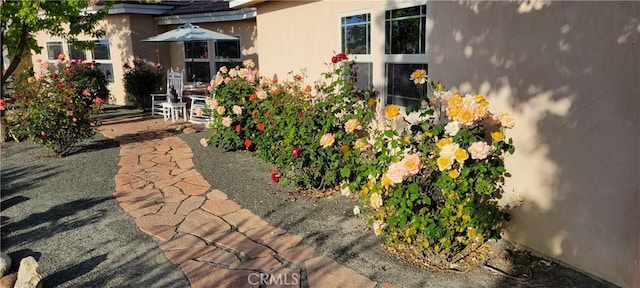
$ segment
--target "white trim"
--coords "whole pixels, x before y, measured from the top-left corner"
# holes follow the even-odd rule
[[[386,12],[390,10],[408,8],[416,6],[425,5],[426,5],[428,1],[426,0],[420,0],[416,1],[407,1],[391,3],[383,7],[383,18],[386,18]],[[428,13],[428,8],[427,11]]]
[[[109,11],[109,15],[120,14],[133,14],[156,15],[160,15],[174,8],[174,6],[162,5],[148,5],[120,3],[113,5]],[[105,6],[91,6],[93,7],[88,7],[84,10],[88,13],[94,13],[103,8]]]
[[[155,20],[158,25],[166,25],[183,24],[187,22],[194,23],[205,23],[218,22],[235,21],[256,18],[257,12],[255,8],[244,8],[231,11],[214,12],[200,13],[196,14],[174,15],[156,17]]]
[[[229,3],[229,7],[232,8],[242,7],[246,7],[257,4],[263,2],[267,1],[265,0],[230,0]]]
[[[372,8],[367,8],[354,11],[338,13],[338,18],[337,20],[339,24],[338,43],[339,47],[335,51],[342,51],[343,42],[342,35],[342,28],[343,30],[342,22],[342,18],[352,16],[365,14],[369,14],[369,37],[368,41],[369,47],[369,54],[348,54],[349,60],[359,60],[365,62],[373,62],[373,49],[372,45],[373,31],[374,17]]]

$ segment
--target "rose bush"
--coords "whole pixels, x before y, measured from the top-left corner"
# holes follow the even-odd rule
[[[123,77],[123,81],[126,95],[125,98],[127,103],[141,110],[151,109],[151,99],[150,94],[158,92],[164,83],[163,78],[162,67],[158,65],[154,68],[153,68],[139,60],[133,58],[131,66],[127,62],[123,66],[125,72]]]
[[[40,143],[51,149],[60,156],[64,156],[73,145],[96,134],[94,128],[98,124],[97,119],[104,97],[108,97],[109,93],[106,87],[106,79],[97,67],[97,63],[85,63],[81,60],[65,61],[64,55],[60,55],[54,67],[50,67],[48,62],[43,62],[41,71],[37,76],[32,76],[26,71],[17,75],[13,83],[15,92],[13,96],[15,101],[8,121],[12,132],[20,138],[27,138]]]
[[[422,108],[415,112],[408,108],[407,112],[417,113],[417,120],[402,119],[406,126],[400,130],[396,125],[401,117],[400,107],[391,105],[384,108],[384,116],[370,126],[371,141],[373,145],[361,171],[360,181],[349,183],[350,189],[357,191],[363,207],[357,209],[371,224],[375,234],[383,234],[390,246],[423,256],[429,264],[441,268],[455,268],[455,263],[491,238],[498,238],[501,226],[509,218],[506,209],[518,203],[512,203],[501,207],[497,202],[504,193],[502,185],[507,174],[504,165],[504,157],[514,152],[513,141],[504,136],[505,129],[513,127],[513,119],[506,113],[495,115],[488,110],[488,101],[481,95],[462,95],[457,92],[442,89],[442,84],[426,83],[426,74],[413,72],[410,79],[417,85],[431,85],[433,92],[431,99],[422,99]]]
[[[306,188],[332,188],[354,176],[351,171],[356,169],[360,152],[352,148],[361,136],[363,129],[374,115],[376,101],[374,91],[357,89],[348,77],[351,63],[344,54],[339,54],[329,66],[330,70],[324,74],[326,81],[312,86],[304,83],[305,76],[301,74],[294,75],[281,83],[277,80],[259,76],[251,61],[244,64],[244,68],[223,68],[211,84],[212,96],[208,101],[209,107],[214,111],[210,127],[217,131],[210,142],[227,149],[247,149],[255,151],[257,156],[276,165],[278,169],[272,178],[281,181],[284,185],[291,184]]]

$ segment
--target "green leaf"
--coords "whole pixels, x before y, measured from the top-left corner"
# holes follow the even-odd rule
[[[340,173],[343,178],[347,178],[350,177],[351,173],[351,170],[347,167],[345,167],[340,170]]]

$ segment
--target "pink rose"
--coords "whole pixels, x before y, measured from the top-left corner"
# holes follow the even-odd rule
[[[472,144],[471,145],[468,149],[469,153],[471,154],[471,158],[481,160],[487,158],[488,154],[489,154],[491,146],[489,146],[486,142],[482,141],[479,141]]]

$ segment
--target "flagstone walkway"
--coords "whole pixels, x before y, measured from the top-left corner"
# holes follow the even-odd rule
[[[386,283],[377,283],[325,256],[320,255],[313,247],[299,245],[302,238],[270,224],[228,198],[224,192],[216,189],[194,168],[192,151],[186,143],[167,129],[169,125],[160,118],[103,125],[99,132],[120,143],[120,168],[115,179],[116,188],[114,194],[121,207],[133,217],[138,228],[156,239],[160,248],[171,261],[182,268],[192,287],[301,287],[394,287]]]

